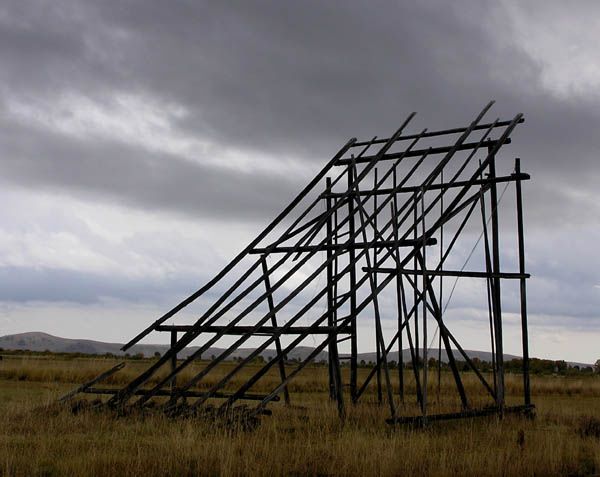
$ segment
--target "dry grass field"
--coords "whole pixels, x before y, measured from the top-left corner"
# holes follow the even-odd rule
[[[286,407],[282,402],[270,404],[274,415],[261,417],[261,425],[250,431],[200,419],[169,419],[157,413],[119,417],[104,412],[88,411],[75,414],[53,404],[57,397],[115,364],[115,360],[105,359],[7,356],[0,363],[0,476],[98,475],[143,476],[189,475],[382,475],[566,475],[579,476],[600,474],[600,379],[597,375],[581,377],[537,376],[532,377],[533,400],[537,406],[537,418],[533,421],[515,416],[483,418],[434,424],[423,430],[389,426],[383,421],[389,414],[388,407],[376,405],[372,388],[360,405],[348,407],[348,416],[344,424],[338,419],[335,406],[329,403],[325,393],[326,369],[318,366],[307,369],[291,386],[292,406]],[[443,373],[439,395],[436,382],[430,392],[432,411],[445,410],[455,403],[453,386],[448,373]],[[129,361],[127,367],[109,380],[106,386],[124,383],[149,362]],[[521,376],[507,377],[509,404],[517,404]],[[472,373],[465,373],[464,377],[469,394],[481,393]],[[258,383],[253,392],[264,391],[278,379],[275,372]],[[401,413],[414,414],[414,389],[409,385],[407,404]],[[477,394],[473,403],[484,403],[485,395]],[[223,374],[232,363],[222,365]]]

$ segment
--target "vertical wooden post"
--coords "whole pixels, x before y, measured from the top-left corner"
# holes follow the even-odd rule
[[[437,400],[439,406],[441,391],[441,374],[442,360],[441,356],[442,334],[440,329],[438,335],[438,346],[437,381]],[[443,272],[444,250],[444,224],[442,223],[440,227],[439,258],[439,270]],[[443,299],[443,276],[439,275],[439,297],[440,321],[443,321],[443,314],[444,310]],[[440,217],[444,214],[444,192],[443,188],[440,192]],[[444,184],[444,169],[442,168],[440,175],[440,183]]]
[[[399,291],[401,285],[399,283],[403,276],[399,273],[396,277],[396,282],[398,306],[397,308],[398,316],[398,368],[399,390],[399,396],[402,403],[404,402],[404,370],[403,347],[403,326],[402,326],[404,318],[402,312],[402,305],[399,301],[402,299],[401,294]]]
[[[523,357],[523,374],[524,396],[524,405],[531,405],[529,366],[528,329],[526,289],[526,278],[520,278],[520,304],[522,335]],[[521,180],[517,179],[516,184],[516,197],[517,215],[518,237],[519,259],[519,273],[525,275],[524,229],[523,226],[523,212],[522,201]],[[520,166],[520,158],[515,158],[515,173],[518,177],[521,171]]]
[[[501,293],[500,278],[496,275],[500,273],[499,231],[497,186],[494,180],[496,176],[495,160],[495,156],[491,156],[489,164],[489,176],[492,182],[491,187],[492,240],[492,269],[496,277],[492,279],[493,287],[494,301],[493,299],[496,346],[497,384],[497,404],[502,415],[505,402],[504,371],[503,358],[503,343],[501,301]],[[491,153],[493,149],[490,145],[487,152]]]
[[[490,338],[492,358],[493,389],[496,396],[497,392],[497,373],[495,345],[495,304],[494,306],[495,298],[494,287],[492,275],[492,265],[491,254],[489,244],[485,198],[484,192],[482,187],[480,194],[480,199],[483,235],[485,255],[485,260],[486,272],[488,276],[486,279],[486,284],[488,311],[490,330]]]
[[[378,402],[383,403],[382,382],[381,372],[382,360],[382,354],[384,350],[382,349],[379,337],[380,335],[382,336],[381,324],[377,316],[375,317],[376,323],[376,362],[377,370],[376,374],[377,394]],[[377,194],[373,194],[373,238],[376,243],[377,239]],[[373,246],[373,265],[377,267],[378,251],[377,245]],[[373,287],[376,291],[378,283],[378,273],[373,273]],[[374,185],[373,190],[376,190],[378,176],[376,166],[374,169]]]
[[[403,348],[403,323],[404,319],[402,311],[404,306],[406,309],[402,293],[402,275],[397,273],[396,280],[397,310],[398,316],[398,367],[399,389],[399,396],[402,403],[404,402],[404,371]],[[393,200],[391,206],[392,225],[393,231],[393,237],[396,242],[398,241],[397,212],[398,203],[397,198],[397,193],[394,192]],[[394,191],[397,187],[397,172],[395,167],[393,173],[393,185]],[[396,245],[395,252],[395,256],[397,263],[400,263],[399,245]]]
[[[422,299],[423,311],[422,321],[423,327],[423,387],[422,391],[423,399],[423,404],[422,408],[423,414],[423,424],[426,424],[427,412],[428,371],[428,345],[427,341],[428,337],[427,330],[427,296],[425,292],[427,288],[428,277],[426,272],[427,268],[426,257],[426,243],[425,234],[426,230],[425,215],[425,202],[424,198],[425,194],[425,189],[421,188],[421,218],[422,250],[422,271],[423,301]]]
[[[357,304],[356,281],[355,251],[354,247],[350,247],[348,251],[350,268],[349,272],[350,314],[350,329],[351,333],[350,344],[351,348],[350,369],[350,390],[352,402],[356,402],[357,394],[358,353],[357,338],[357,321],[356,310]],[[349,238],[352,244],[355,242],[354,238],[355,234],[354,207],[354,199],[352,195],[348,201],[348,216]],[[348,165],[347,183],[348,191],[352,187],[353,181],[353,166]]]
[[[413,261],[414,273],[413,277],[414,283],[413,291],[414,307],[415,308],[414,315],[415,318],[414,329],[415,355],[416,359],[414,365],[417,370],[417,374],[420,374],[419,365],[420,356],[419,345],[419,335],[418,290],[418,276],[417,272],[418,268],[417,253],[419,247],[418,242],[418,194],[416,191],[413,196],[413,235],[415,251]]]

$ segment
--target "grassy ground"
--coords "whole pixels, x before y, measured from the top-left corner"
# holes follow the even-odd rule
[[[583,378],[548,376],[533,377],[532,384],[538,419],[532,421],[513,416],[500,420],[495,417],[435,424],[424,430],[388,426],[384,421],[390,409],[374,404],[373,388],[360,405],[348,407],[348,419],[342,424],[325,394],[326,370],[321,367],[308,368],[291,387],[293,406],[286,408],[281,402],[271,405],[274,415],[262,418],[261,426],[250,432],[202,420],[168,419],[159,414],[116,418],[104,412],[84,412],[74,415],[67,410],[49,406],[58,396],[113,365],[117,361],[93,359],[61,360],[49,358],[6,357],[0,364],[0,475],[119,475],[124,476],[213,475],[459,475],[592,475],[600,473],[600,379],[596,376]],[[444,410],[455,404],[452,378],[444,372],[439,398],[436,383],[430,392],[432,409]],[[110,383],[123,383],[148,363],[131,361]],[[487,402],[471,372],[464,374],[467,390],[477,403]],[[508,401],[516,403],[520,385],[520,376],[507,376]],[[274,372],[261,381],[252,392],[264,391],[277,380]],[[415,412],[414,404],[400,410],[409,415]],[[230,366],[230,362],[218,370],[223,374]]]

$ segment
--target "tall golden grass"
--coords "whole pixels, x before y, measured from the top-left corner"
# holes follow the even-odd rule
[[[59,395],[113,365],[116,361],[104,359],[56,360],[32,360],[24,357],[0,361],[0,475],[12,476],[95,475],[149,476],[180,475],[383,475],[592,475],[600,472],[600,431],[596,432],[595,422],[600,428],[600,379],[593,377],[579,378],[535,375],[531,380],[539,417],[533,421],[513,416],[500,420],[495,417],[435,424],[425,429],[387,426],[384,421],[390,410],[375,403],[372,388],[363,403],[348,407],[348,417],[343,424],[338,418],[336,408],[326,398],[326,369],[314,366],[299,376],[291,388],[293,405],[287,409],[282,402],[272,404],[273,416],[262,418],[261,426],[250,432],[199,419],[169,419],[159,414],[139,415],[117,418],[105,412],[83,412],[75,415],[67,410],[49,406]],[[431,407],[441,409],[453,402],[454,391],[451,376],[443,372],[439,396],[435,379],[430,390]],[[131,361],[108,385],[123,384],[149,363]],[[484,402],[486,398],[472,373],[464,373],[465,383],[475,402]],[[518,402],[521,383],[521,376],[507,376],[508,401]],[[407,415],[415,412],[413,386],[409,382],[407,401],[412,402],[400,410]],[[274,372],[252,391],[266,390],[278,380]],[[223,374],[232,364],[228,363],[218,370]],[[206,364],[197,363],[196,371]]]
[[[75,386],[94,378],[102,371],[114,366],[119,360],[111,358],[80,358],[72,359],[28,357],[24,356],[6,356],[0,364],[0,380],[11,380],[37,382],[71,383]],[[531,391],[536,395],[577,395],[593,397],[600,397],[600,380],[595,376],[553,376],[544,375],[533,378]],[[306,369],[290,385],[290,391],[300,393],[325,392],[327,378],[327,367],[315,365]],[[102,385],[123,386],[152,364],[147,360],[128,360],[124,369],[104,381]],[[236,365],[229,361],[221,364],[212,371],[197,387],[204,390],[214,384]],[[257,384],[252,390],[263,392],[272,390],[280,381],[278,369],[274,366]],[[519,395],[522,391],[522,376],[517,374],[507,374],[505,382],[508,395]],[[483,388],[473,372],[462,373],[466,391],[474,395],[481,393]],[[452,393],[456,388],[451,373],[443,371],[441,380],[440,393],[444,395]],[[208,362],[195,362],[183,371],[178,378],[180,382],[184,382],[205,367]],[[258,365],[249,365],[246,371],[231,380],[228,389],[234,389],[244,383],[249,374],[258,371]],[[408,394],[415,394],[415,382],[411,371],[405,369],[404,378]],[[432,370],[429,375],[432,391],[437,394],[438,386],[436,373]],[[148,384],[156,384],[169,371],[165,368],[150,380]],[[398,370],[390,370],[392,383],[397,391],[399,386]],[[363,380],[370,371],[366,368],[359,368],[359,381]],[[348,368],[342,368],[344,379],[348,382]],[[375,380],[373,380],[368,392],[375,392]],[[491,382],[492,376],[485,376]]]

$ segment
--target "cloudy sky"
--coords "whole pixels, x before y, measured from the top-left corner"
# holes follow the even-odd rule
[[[600,203],[598,154],[600,150],[600,3],[596,1],[489,1],[203,2],[125,1],[113,2],[4,0],[0,10],[0,335],[40,330],[62,336],[124,342],[181,299],[207,281],[268,222],[349,138],[391,134],[410,111],[417,111],[416,127],[443,128],[467,124],[491,98],[497,100],[493,116],[511,117],[522,111],[527,120],[514,134],[511,149],[534,179],[525,185],[528,267],[534,278],[529,282],[532,355],[593,363],[600,355]],[[505,351],[519,353],[519,335],[509,326]]]

